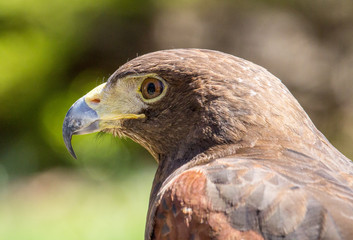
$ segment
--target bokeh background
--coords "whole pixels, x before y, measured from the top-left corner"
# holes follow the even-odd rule
[[[121,65],[138,55],[161,49],[185,47],[208,48],[222,51],[242,57],[265,67],[281,79],[298,99],[318,127],[339,150],[353,160],[353,0],[243,0],[184,0],[180,1],[142,0],[13,0],[0,2],[0,218],[0,240],[25,240],[59,239],[74,240],[143,239],[144,227],[150,189],[156,164],[146,151],[128,139],[116,139],[109,135],[94,134],[74,137],[73,144],[79,160],[72,159],[65,149],[61,134],[61,126],[66,112],[73,102],[92,88],[103,82]]]

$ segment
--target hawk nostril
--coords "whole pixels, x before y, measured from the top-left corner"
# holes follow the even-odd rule
[[[99,98],[95,98],[89,101],[93,102],[91,103],[100,103],[101,100]]]

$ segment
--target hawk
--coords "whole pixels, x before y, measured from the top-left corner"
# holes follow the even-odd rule
[[[204,240],[209,239],[230,240],[251,239],[255,240],[272,239],[353,239],[353,163],[335,148],[314,125],[301,106],[279,79],[260,66],[240,58],[216,51],[197,49],[175,49],[154,52],[135,58],[122,66],[103,84],[95,88],[77,101],[69,110],[63,123],[63,137],[68,150],[75,157],[71,144],[72,135],[101,131],[131,138],[149,151],[159,164],[152,187],[144,239],[183,239]]]

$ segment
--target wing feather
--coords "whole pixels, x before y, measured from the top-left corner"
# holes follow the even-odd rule
[[[297,173],[291,172],[287,165],[274,165],[272,161],[238,157],[234,156],[215,160],[205,165],[194,167],[181,173],[173,178],[156,203],[156,217],[152,239],[255,239],[350,239],[353,234],[353,194],[351,189],[342,184],[339,176],[320,168],[307,170]]]

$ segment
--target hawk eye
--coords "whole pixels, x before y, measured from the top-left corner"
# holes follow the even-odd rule
[[[140,90],[142,94],[143,98],[148,99],[152,99],[158,97],[162,93],[164,89],[164,85],[162,81],[158,80],[159,79],[148,77],[150,78],[147,78],[142,82]]]

